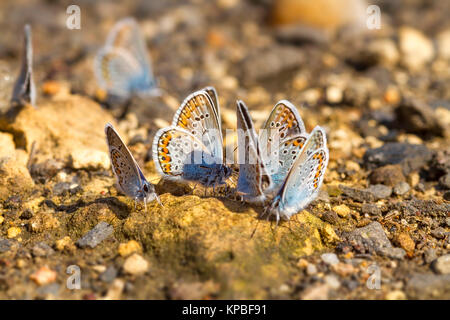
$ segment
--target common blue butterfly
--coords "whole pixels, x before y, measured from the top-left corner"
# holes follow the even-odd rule
[[[291,216],[295,214],[306,207],[309,203],[315,199],[321,186],[328,163],[329,157],[329,152],[326,145],[326,136],[324,131],[321,127],[316,126],[311,133],[296,159],[295,160],[282,184],[272,201],[266,209],[265,213],[269,216],[275,216],[277,223],[280,219],[289,220]]]
[[[185,99],[176,113],[171,126],[161,129],[156,133],[153,144],[153,158],[157,169],[164,178],[171,180],[179,180],[197,182],[206,187],[213,187],[225,184],[231,173],[231,169],[224,164],[223,147],[219,106],[216,92],[214,88],[208,87],[191,94]]]
[[[118,185],[121,191],[128,196],[135,199],[135,201],[144,201],[145,207],[147,203],[155,199],[161,204],[158,196],[153,185],[147,181],[136,161],[111,124],[107,123],[105,126],[105,131],[113,173],[116,177]]]
[[[24,43],[22,59],[21,68],[19,76],[14,86],[13,91],[11,102],[19,105],[23,105],[28,103],[34,106],[36,102],[36,92],[35,85],[33,79],[33,54],[31,29],[30,25],[25,25],[24,30]]]
[[[123,98],[129,98],[132,94],[145,95],[157,95],[159,92],[152,70],[151,64],[147,54],[146,45],[136,20],[132,18],[124,18],[115,24],[109,34],[105,44],[100,50],[94,60],[94,69],[99,85],[111,95]]]

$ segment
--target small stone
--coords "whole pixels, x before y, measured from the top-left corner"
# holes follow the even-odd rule
[[[61,251],[67,250],[68,251],[72,251],[76,250],[76,248],[72,240],[69,236],[65,236],[64,238],[60,239],[55,242],[55,246],[56,250]]]
[[[309,287],[302,292],[300,296],[300,299],[305,300],[324,300],[328,299],[329,291],[329,286],[325,284],[319,284],[321,285],[316,285]]]
[[[339,185],[339,189],[341,190],[343,194],[351,198],[356,201],[361,202],[371,202],[375,201],[375,198],[372,193],[368,192],[368,191],[350,187],[342,185]]]
[[[361,208],[361,212],[364,214],[367,214],[371,216],[380,216],[382,215],[382,211],[381,210],[376,204],[370,203],[364,203]]]
[[[116,278],[118,273],[117,269],[113,266],[111,265],[102,273],[100,274],[99,279],[104,282],[109,283],[110,283]]]
[[[381,256],[382,256],[393,259],[402,260],[404,259],[406,255],[406,251],[405,250],[401,248],[389,247],[384,247],[379,249],[378,249],[377,253]]]
[[[385,199],[390,197],[392,193],[392,188],[381,184],[375,184],[377,185],[372,185],[367,189],[366,190],[372,194],[375,198],[376,199]]]
[[[307,275],[311,276],[317,274],[317,268],[313,263],[312,265],[311,263],[307,265],[306,270]]]
[[[450,29],[448,29],[438,34],[436,38],[438,49],[438,54],[441,58],[450,60]]]
[[[388,300],[404,300],[406,299],[406,295],[403,291],[399,290],[395,290],[387,293],[385,297],[387,301]]]
[[[337,224],[339,219],[337,215],[334,211],[329,210],[329,211],[324,212],[321,217],[321,219],[331,224]]]
[[[340,263],[332,265],[332,270],[339,275],[343,277],[345,277],[353,274],[357,271],[356,270],[353,266],[353,265],[346,263],[341,263],[340,261]]]
[[[446,189],[450,189],[450,172],[442,176],[439,180],[439,185],[444,188]]]
[[[445,238],[447,233],[444,228],[440,227],[438,227],[431,231],[431,235],[437,239],[443,239]]]
[[[399,30],[399,43],[400,51],[402,54],[402,63],[411,70],[415,71],[419,70],[432,60],[434,56],[434,47],[432,41],[426,37],[423,33],[416,29],[409,27],[401,27]]]
[[[433,262],[433,261],[437,259],[436,249],[430,248],[424,251],[424,257],[425,263],[429,264]]]
[[[399,124],[406,132],[425,135],[432,135],[443,136],[445,129],[441,124],[434,111],[428,104],[420,100],[413,98],[404,98],[395,110],[396,117]]]
[[[394,194],[401,196],[405,194],[410,191],[410,187],[408,183],[404,181],[403,181],[401,182],[400,182],[395,185],[393,190]]]
[[[333,207],[333,211],[336,212],[339,216],[343,218],[347,217],[350,213],[351,209],[344,204],[341,205]]]
[[[387,165],[373,170],[369,177],[371,184],[383,184],[392,187],[401,182],[407,181],[402,172],[402,169],[400,165]]]
[[[110,236],[113,232],[114,228],[106,222],[103,221],[98,224],[91,230],[85,234],[82,238],[78,240],[76,244],[80,247],[83,248],[88,247],[93,248]]]
[[[0,223],[1,225],[4,221],[4,217],[2,216],[0,216]]]
[[[396,237],[396,241],[408,254],[412,254],[414,252],[415,248],[415,243],[407,233],[401,233]]]
[[[370,168],[382,166],[389,164],[399,164],[402,168],[403,175],[408,175],[412,172],[420,169],[428,163],[432,159],[433,153],[425,146],[405,143],[389,142],[378,148],[370,149],[367,150],[363,158],[365,164]]]
[[[307,260],[302,258],[297,262],[297,266],[300,268],[305,269],[308,265],[309,264]]]
[[[339,279],[334,275],[326,275],[324,278],[325,283],[326,283],[330,288],[335,290],[339,288],[341,284],[340,283]]]
[[[333,104],[337,104],[341,102],[342,102],[343,96],[343,92],[339,87],[333,86],[331,86],[326,89],[326,99],[328,103]]]
[[[439,274],[450,274],[450,254],[445,255],[441,256],[434,261],[433,260],[432,266],[434,271]]]
[[[35,244],[32,249],[32,253],[34,257],[46,257],[51,255],[55,252],[54,251],[49,245],[44,242],[40,242],[36,244]]]
[[[373,54],[378,61],[382,64],[388,66],[394,66],[398,62],[400,54],[397,49],[395,42],[390,39],[376,39],[370,43],[368,47],[368,51]]]
[[[149,267],[149,263],[140,255],[136,253],[134,253],[134,254],[127,258],[123,266],[123,268],[124,272],[133,275],[139,275],[143,274],[147,271]]]
[[[30,279],[32,280],[39,285],[46,285],[51,283],[55,281],[57,277],[57,273],[46,266],[43,266],[38,270],[34,273],[30,275]]]
[[[446,300],[450,299],[450,275],[446,274],[445,275],[427,274],[416,274],[411,276],[407,284],[405,292],[408,292],[408,297],[411,299],[435,299]]]
[[[6,252],[10,250],[12,246],[11,240],[5,239],[0,239],[0,253],[2,253]]]
[[[115,279],[112,284],[110,288],[108,290],[106,296],[102,299],[107,300],[119,300],[121,297],[122,293],[124,289],[125,283],[123,280],[119,279]]]
[[[124,257],[128,256],[133,253],[140,252],[142,251],[142,247],[141,246],[138,242],[134,240],[131,240],[126,243],[121,243],[119,246],[118,251],[121,256]]]
[[[333,265],[339,263],[339,260],[336,254],[332,253],[325,253],[321,255],[321,258],[323,262],[329,265]]]
[[[16,237],[21,233],[21,229],[17,227],[12,227],[7,230],[7,237],[11,239],[11,238],[15,238]]]
[[[450,217],[447,217],[446,219],[446,223],[447,227],[450,227]]]

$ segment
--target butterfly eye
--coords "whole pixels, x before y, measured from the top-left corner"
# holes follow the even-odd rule
[[[147,185],[146,184],[143,186],[143,190],[146,192],[150,191],[149,190]]]

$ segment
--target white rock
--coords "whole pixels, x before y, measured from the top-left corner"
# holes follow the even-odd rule
[[[126,259],[125,264],[124,262],[123,268],[124,272],[130,274],[135,275],[139,275],[143,274],[148,270],[149,266],[149,262],[140,255],[136,253]]]
[[[437,41],[438,49],[438,53],[439,57],[446,59],[450,59],[450,29],[448,29],[438,34],[436,39]]]
[[[434,56],[434,49],[432,41],[425,36],[424,34],[417,30],[409,27],[401,27],[399,31],[399,44],[400,50],[402,54],[402,61],[405,66],[411,70],[419,70],[432,60]]]
[[[333,265],[339,263],[339,260],[336,254],[332,253],[325,253],[321,255],[321,258],[323,262],[329,265]]]
[[[440,274],[450,274],[450,254],[445,255],[438,257],[433,263],[433,267],[436,272]]]

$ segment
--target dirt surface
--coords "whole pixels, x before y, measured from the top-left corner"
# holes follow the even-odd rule
[[[357,26],[350,29],[333,25],[315,29],[311,26],[280,25],[285,13],[271,7],[271,1],[200,0],[178,1],[81,2],[81,30],[66,29],[68,2],[38,1],[1,1],[0,7],[2,34],[0,38],[0,247],[0,299],[432,299],[450,299],[450,5],[448,1],[376,1],[381,8],[382,22],[379,31]],[[304,210],[276,227],[273,222],[257,219],[263,210],[187,186],[160,181],[151,158],[152,137],[159,128],[168,125],[177,107],[188,94],[210,84],[218,90],[224,128],[236,128],[235,101],[240,98],[247,104],[258,129],[277,100],[287,99],[297,106],[308,132],[318,124],[326,130],[331,157],[319,197]],[[125,105],[106,103],[92,72],[93,59],[115,21],[126,16],[135,16],[143,32],[162,96],[144,99],[134,97]],[[149,180],[157,185],[163,207],[152,201],[147,210],[116,191],[103,130],[106,122],[114,123]],[[38,90],[37,107],[26,106],[11,113],[9,100],[20,65],[23,26],[29,22],[33,31],[35,82]],[[80,290],[71,286],[78,271],[81,275]],[[290,1],[280,1],[286,9]]]

